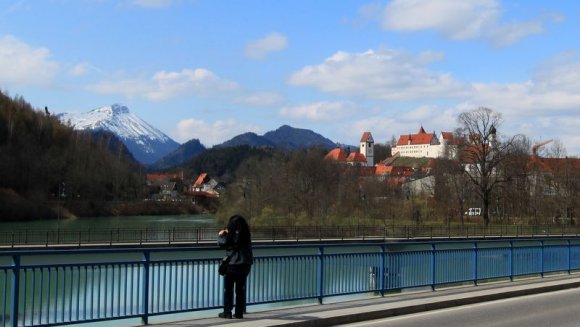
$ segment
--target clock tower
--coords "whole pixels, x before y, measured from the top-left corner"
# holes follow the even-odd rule
[[[361,138],[359,152],[365,156],[367,161],[366,167],[367,166],[374,166],[374,141],[371,132],[364,132]]]

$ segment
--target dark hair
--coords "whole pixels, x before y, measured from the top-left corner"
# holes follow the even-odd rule
[[[249,245],[251,242],[251,235],[250,228],[247,222],[243,216],[239,215],[235,215],[230,217],[227,227],[228,231],[231,233],[239,232],[239,245]]]

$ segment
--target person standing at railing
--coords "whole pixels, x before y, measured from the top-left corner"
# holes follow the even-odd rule
[[[235,215],[230,218],[226,228],[220,231],[218,235],[218,244],[221,248],[225,248],[228,262],[224,277],[224,305],[223,312],[219,314],[219,317],[228,319],[235,318],[241,319],[245,310],[246,304],[246,282],[253,263],[253,255],[251,243],[251,235],[249,226],[245,218],[239,215]],[[232,316],[234,288],[236,296],[235,312]]]

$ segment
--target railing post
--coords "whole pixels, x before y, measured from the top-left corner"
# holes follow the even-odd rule
[[[513,241],[511,241],[509,242],[510,246],[510,250],[509,257],[510,262],[509,271],[509,275],[510,281],[513,281],[514,279],[514,252]]]
[[[18,326],[18,321],[19,315],[18,317],[19,307],[19,297],[20,275],[20,256],[15,254],[12,258],[13,263],[12,264],[12,272],[13,276],[12,281],[10,316],[11,326],[16,327]]]
[[[544,261],[544,241],[542,240],[540,240],[541,252],[541,277],[544,277],[544,272],[545,268]]]
[[[571,274],[571,243],[570,239],[567,240],[568,258],[568,274]]]
[[[433,243],[431,243],[431,287],[432,291],[435,291],[436,275],[436,269],[435,264],[436,266],[436,253],[435,244]]]
[[[386,258],[385,251],[385,246],[383,243],[381,246],[380,265],[378,273],[379,283],[378,285],[380,289],[380,293],[382,297],[384,297],[385,291],[385,285],[384,285],[386,273],[385,269],[386,267],[385,262]]]
[[[477,242],[476,240],[473,244],[474,251],[473,252],[474,255],[473,260],[473,281],[475,286],[477,286],[478,276],[478,247]]]
[[[324,290],[324,247],[319,245],[318,271],[317,271],[319,287],[318,290],[318,300],[319,304],[323,304]]]
[[[149,312],[149,302],[150,304],[149,295],[149,287],[150,265],[150,253],[147,251],[143,252],[144,272],[143,280],[142,284],[143,292],[142,291],[143,297],[143,306],[142,311],[143,309],[142,320],[143,324],[148,324]]]

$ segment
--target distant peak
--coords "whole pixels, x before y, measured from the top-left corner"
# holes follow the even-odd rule
[[[129,111],[128,107],[118,104],[114,104],[110,106],[111,109],[113,114],[120,114],[129,113]]]
[[[110,106],[106,106],[95,109],[94,112],[100,112],[107,113],[112,115],[116,115],[129,113],[129,109],[125,106],[118,104],[113,104]]]

